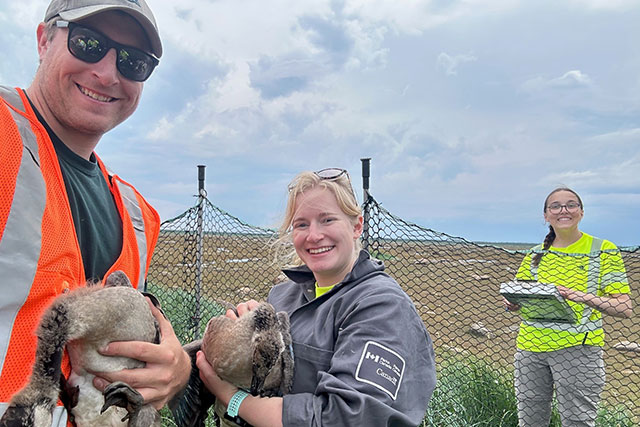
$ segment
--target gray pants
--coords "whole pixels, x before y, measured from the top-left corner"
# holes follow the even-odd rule
[[[555,387],[556,399],[563,427],[594,427],[598,405],[605,382],[605,373],[602,347],[592,346],[576,346],[549,352],[533,352],[518,350],[515,356],[515,388],[518,405],[519,427],[549,427],[553,392]]]

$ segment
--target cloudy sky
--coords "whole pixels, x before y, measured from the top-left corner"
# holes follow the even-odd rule
[[[333,0],[148,0],[156,15],[166,51],[159,67],[148,81],[137,113],[105,137],[96,150],[109,166],[140,189],[166,220],[182,212],[195,203],[198,164],[206,165],[206,186],[211,202],[249,224],[275,227],[284,208],[287,182],[299,171],[334,166],[348,168],[357,192],[361,197],[361,158],[371,158],[371,193],[387,210],[411,222],[466,239],[484,241],[539,242],[546,233],[541,211],[545,195],[557,185],[567,185],[580,192],[586,207],[581,229],[622,246],[640,245],[640,5],[633,0]],[[1,1],[0,12],[0,83],[27,88],[37,67],[35,28],[44,15],[48,0]]]

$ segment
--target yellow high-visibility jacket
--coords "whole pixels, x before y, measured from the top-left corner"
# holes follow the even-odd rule
[[[622,257],[617,247],[611,242],[584,233],[579,240],[566,248],[551,247],[545,254],[537,267],[531,264],[533,255],[542,251],[542,245],[535,246],[524,258],[516,275],[516,280],[532,280],[559,285],[600,296],[629,293],[630,289]],[[604,346],[604,331],[602,327],[602,313],[584,304],[568,301],[578,320],[576,324],[549,322],[522,321],[517,341],[518,349],[536,352],[546,352],[583,344],[598,346]]]

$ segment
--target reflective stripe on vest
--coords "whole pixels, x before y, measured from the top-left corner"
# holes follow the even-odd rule
[[[537,328],[568,332],[576,334],[591,332],[602,329],[602,317],[591,321],[589,318],[594,310],[589,306],[583,303],[584,307],[582,316],[577,324],[571,324],[555,322],[548,322],[522,321],[525,325]],[[594,237],[591,246],[589,255],[589,261],[587,273],[587,293],[597,295],[600,271],[600,254],[603,241],[602,239]],[[530,271],[536,281],[538,278],[538,267],[531,264]],[[534,247],[534,252],[539,250],[542,246],[541,245]],[[569,254],[566,256],[585,256],[581,254],[577,255]]]
[[[124,205],[131,219],[135,233],[139,255],[140,269],[138,280],[137,288],[144,291],[145,274],[147,262],[147,242],[145,230],[145,225],[141,208],[139,204],[134,190],[128,185],[121,183],[116,180],[117,185]]]
[[[49,217],[45,217],[49,185],[47,170],[41,170],[41,163],[45,169],[51,160],[47,151],[38,152],[39,144],[38,137],[47,138],[44,132],[38,134],[36,119],[24,105],[19,91],[0,86],[0,110],[8,127],[4,128],[11,137],[6,146],[14,151],[12,181],[4,184],[15,194],[10,206],[6,206],[4,230],[0,229],[0,270],[5,291],[0,298],[0,376],[9,363],[12,370],[23,361],[15,360],[15,350],[9,347],[19,326],[15,322],[28,300],[37,274],[43,248],[46,244],[47,230],[42,230],[43,221],[47,221]],[[133,187],[115,177],[112,186],[112,194],[118,197],[118,207],[122,218],[131,218],[122,226],[128,237],[120,254],[130,255],[121,262],[117,262],[111,268],[120,268],[128,272],[135,286],[144,286],[147,260],[156,238],[159,219],[153,209],[144,202]],[[66,426],[66,414],[63,408],[55,408],[53,426]],[[0,403],[0,413],[6,409],[6,403]],[[72,256],[81,261],[79,253]],[[23,156],[17,158],[21,147]],[[59,175],[49,177],[57,180]],[[56,181],[50,185],[60,185]],[[138,267],[138,277],[134,269]],[[138,256],[133,255],[136,248]],[[70,255],[68,249],[64,256]],[[8,360],[9,354],[14,359]]]
[[[35,276],[42,242],[41,225],[46,199],[45,181],[39,168],[38,142],[35,135],[32,131],[30,121],[15,110],[22,110],[22,102],[16,91],[9,92],[6,88],[0,87],[0,96],[15,108],[10,110],[19,131],[23,145],[22,159],[19,167],[13,200],[0,245],[0,269],[3,283],[32,283]],[[4,363],[15,318],[19,310],[29,295],[30,287],[20,286],[9,286],[10,292],[3,292],[0,308],[0,371]]]
[[[33,186],[27,194],[34,200],[26,202],[29,198],[22,195],[13,199],[20,201],[23,208],[29,206],[29,212],[32,213],[31,217],[25,216],[21,218],[35,219],[35,222],[24,221],[23,225],[25,229],[30,224],[41,224],[42,212],[44,211],[46,190],[43,177],[38,168],[38,146],[36,137],[32,132],[29,120],[17,112],[10,109],[15,121],[18,126],[25,150],[23,154],[23,161],[21,165],[21,174],[24,164],[26,149],[30,152],[36,164],[27,179],[26,187]],[[116,182],[123,204],[131,219],[135,233],[139,256],[140,270],[137,286],[139,290],[144,288],[148,251],[147,239],[145,231],[145,224],[141,207],[136,196],[135,190],[130,186],[117,180]],[[20,112],[24,111],[21,98],[15,89],[0,86],[0,97],[4,98],[10,105]],[[31,283],[34,276],[40,248],[38,244],[33,273],[29,276],[24,275],[20,278],[30,277],[29,281],[22,281],[14,283]],[[42,205],[42,209],[31,212],[31,206],[34,201]],[[32,241],[41,242],[41,229],[37,228],[37,239]],[[5,353],[0,346],[0,362],[3,362]],[[15,195],[18,195],[18,189],[21,183],[19,174]],[[0,322],[0,329],[4,325],[13,323],[14,314],[9,323]],[[23,246],[30,240],[22,238]],[[0,242],[0,256],[2,256],[2,242]],[[0,313],[0,321],[4,320],[3,313]],[[114,176],[115,174],[107,169],[109,175]],[[22,236],[29,237],[29,233],[23,233]],[[0,341],[4,331],[0,330]],[[35,179],[39,179],[39,183],[32,182]],[[17,247],[6,243],[11,248]],[[40,192],[32,190],[37,187]],[[32,215],[40,211],[40,215]],[[7,221],[7,230],[9,227],[9,221]],[[0,266],[2,266],[2,259],[0,259]],[[12,213],[15,208],[12,204]],[[2,257],[8,261],[10,258]],[[2,236],[2,241],[7,240]]]

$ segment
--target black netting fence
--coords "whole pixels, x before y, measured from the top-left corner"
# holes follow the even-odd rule
[[[516,245],[502,246],[479,244],[431,230],[403,220],[391,214],[370,196],[364,205],[365,221],[364,245],[373,256],[384,261],[388,273],[394,277],[412,298],[432,337],[437,358],[438,383],[423,425],[434,426],[518,426],[518,405],[514,388],[514,361],[521,314],[505,310],[500,292],[501,284],[513,281],[528,248]],[[272,260],[269,245],[276,231],[249,225],[217,208],[204,196],[196,205],[177,218],[164,222],[148,278],[149,290],[159,297],[180,339],[185,343],[199,337],[208,319],[225,311],[225,301],[234,304],[249,299],[265,299],[271,286],[283,278]],[[640,317],[620,318],[605,314],[602,318],[605,334],[603,355],[606,379],[598,405],[597,426],[638,426],[640,420]],[[554,380],[558,387],[565,379],[574,385],[574,392],[597,396],[600,367],[594,366],[572,352],[565,360],[555,361]],[[640,248],[620,249],[631,291],[631,298],[636,308],[640,303],[637,288],[640,278]],[[551,426],[561,426],[560,412],[565,412],[571,403],[554,397],[550,418]],[[583,274],[590,257],[572,255],[573,275]],[[550,315],[533,302],[525,314],[534,319]],[[542,382],[543,375],[537,371],[528,381],[523,380],[518,389]],[[533,399],[527,399],[525,408],[541,412]],[[532,345],[550,341],[537,337]],[[587,414],[585,403],[581,401],[576,404]]]

